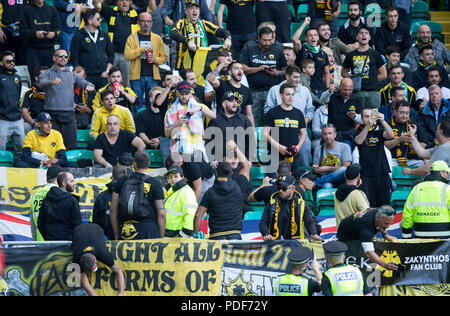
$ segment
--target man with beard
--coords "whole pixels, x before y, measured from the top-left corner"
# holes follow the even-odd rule
[[[131,61],[130,72],[130,86],[137,94],[140,100],[139,108],[151,105],[148,92],[153,88],[158,85],[158,81],[161,80],[159,65],[165,64],[168,59],[164,48],[164,44],[161,37],[151,31],[153,21],[151,14],[144,12],[139,15],[138,21],[140,29],[137,33],[133,33],[127,38],[124,55],[126,60]]]
[[[21,111],[19,107],[21,88],[21,77],[16,73],[15,66],[15,57],[13,52],[7,51],[2,54],[0,74],[1,81],[0,92],[0,150],[5,150],[9,139],[11,137],[13,141],[15,151],[19,153],[24,137],[24,129],[23,120],[21,116]]]
[[[74,104],[75,86],[92,93],[95,90],[94,85],[82,78],[67,67],[68,59],[68,55],[66,51],[62,49],[58,49],[53,56],[54,64],[51,68],[43,72],[39,78],[39,85],[46,95],[44,109],[52,117],[54,126],[56,130],[60,131],[63,137],[65,146],[69,150],[77,146],[77,129],[75,117]]]
[[[321,94],[329,88],[330,84],[330,72],[329,65],[328,56],[325,52],[320,49],[319,40],[319,34],[316,28],[310,28],[305,31],[305,38],[306,42],[302,45],[301,49],[297,53],[296,65],[300,67],[302,66],[302,62],[306,59],[314,60],[315,66],[315,72],[311,78],[311,82],[310,87],[313,94],[320,98]]]
[[[395,102],[394,109],[394,115],[390,121],[388,121],[394,133],[394,138],[385,142],[386,147],[391,151],[393,166],[412,166],[419,167],[423,165],[423,161],[419,159],[412,146],[410,133],[413,122],[410,116],[410,105],[405,101]]]
[[[79,202],[79,197],[72,194],[75,188],[75,183],[73,174],[69,172],[60,172],[57,177],[57,186],[52,187],[47,194],[41,206],[38,218],[38,229],[45,241],[72,241],[72,233],[75,228],[82,224]]]
[[[349,19],[339,28],[338,37],[345,44],[353,46],[355,50],[358,46],[356,36],[359,29],[360,25],[368,25],[365,19],[362,15],[363,9],[362,5],[357,0],[353,0],[348,3],[348,13]],[[373,45],[374,33],[372,28],[369,28],[369,30],[371,37],[369,44],[371,46]]]
[[[361,83],[360,87],[352,87],[357,90],[361,90],[355,93],[363,100],[363,106],[369,108],[380,108],[381,98],[379,91],[379,82],[383,81],[387,76],[384,62],[381,56],[377,51],[370,48],[369,44],[370,38],[371,40],[370,30],[367,26],[361,25],[356,36],[359,46],[359,47],[348,55],[347,56],[344,62],[341,73],[343,78],[351,78],[349,71],[352,71],[352,77],[359,77]]]
[[[48,113],[42,112],[36,118],[37,128],[30,131],[26,136],[24,140],[21,160],[17,164],[18,167],[23,168],[38,168],[42,166],[50,167],[56,165],[63,167],[77,167],[74,163],[67,161],[66,150],[61,133],[52,129],[52,119]]]
[[[441,73],[442,79],[442,85],[448,88],[450,87],[450,83],[448,77],[448,73],[445,66],[438,66],[436,61],[434,57],[434,50],[431,45],[427,45],[421,47],[419,51],[420,58],[417,69],[413,74],[413,86],[416,90],[427,85],[426,71],[433,67],[438,67]]]
[[[184,56],[188,51],[194,53],[196,52],[199,47],[205,47],[209,46],[207,34],[212,36],[224,39],[224,46],[227,50],[231,48],[231,35],[228,31],[206,20],[200,18],[200,5],[199,0],[186,0],[186,4],[185,9],[186,17],[177,21],[175,26],[170,33],[170,38],[177,42],[177,56],[176,63],[174,68],[178,69],[182,69]]]
[[[249,86],[252,92],[253,105],[253,114],[256,126],[260,124],[262,120],[263,110],[269,89],[273,86],[278,84],[283,80],[284,72],[283,70],[287,65],[282,48],[280,49],[273,45],[275,34],[270,27],[263,27],[258,33],[258,38],[259,42],[252,43],[249,45],[245,45],[241,53],[240,59],[243,65],[243,69],[248,78]]]
[[[444,99],[450,99],[450,88],[442,86],[442,77],[440,69],[436,66],[431,66],[426,72],[427,82],[426,86],[420,88],[417,92],[417,101],[421,110],[425,106],[429,99],[428,88],[433,85],[437,85],[441,87],[442,94]]]
[[[389,92],[390,97],[389,101],[390,102],[385,105],[384,105],[379,108],[379,112],[383,114],[385,118],[386,121],[390,122],[390,121],[394,115],[395,109],[395,105],[399,102],[404,102],[408,103],[408,104],[410,108],[410,116],[413,121],[415,121],[417,117],[417,111],[413,109],[409,103],[409,102],[406,102],[406,91],[405,91],[404,87],[400,86],[395,86],[397,87],[392,87]]]
[[[427,25],[421,25],[418,29],[416,42],[412,46],[409,50],[406,59],[407,64],[409,64],[411,71],[415,71],[419,67],[420,55],[420,49],[424,46],[431,45],[437,65],[441,67],[449,63],[450,63],[450,53],[444,44],[437,39],[432,40],[431,28]]]
[[[96,139],[94,147],[94,159],[96,163],[104,167],[114,167],[117,162],[117,158],[123,153],[133,153],[137,151],[144,151],[146,147],[145,143],[133,133],[129,131],[120,129],[120,120],[118,116],[113,114],[114,115],[109,115],[106,121],[106,132],[99,135]]]
[[[244,72],[242,63],[237,61],[233,61],[226,67],[228,71],[228,77],[222,77],[218,78],[218,75],[228,61],[226,61],[219,64],[216,69],[207,76],[207,79],[210,85],[214,88],[217,102],[219,105],[225,93],[229,91],[233,92],[237,99],[238,111],[243,114],[249,119],[254,127],[255,123],[253,115],[252,106],[253,102],[251,90],[241,82],[244,76]],[[216,111],[221,111],[222,107],[218,107]]]
[[[216,159],[218,160],[223,157],[227,141],[231,139],[238,143],[238,139],[245,139],[244,148],[240,148],[242,152],[244,152],[247,159],[249,161],[250,149],[250,144],[256,144],[254,135],[255,135],[252,122],[244,115],[238,111],[238,99],[233,91],[227,91],[222,97],[222,111],[218,111],[217,118],[211,121],[208,128],[216,127],[221,130],[223,145],[219,152],[217,150],[217,146],[215,151]],[[221,140],[216,137],[208,142],[216,141],[216,146]],[[227,135],[229,134],[228,130],[232,130],[232,135]]]
[[[407,64],[400,63],[401,55],[401,51],[400,47],[394,44],[387,47],[386,48],[384,56],[387,59],[386,66],[388,78],[387,78],[381,82],[381,86],[385,86],[391,81],[389,77],[390,73],[390,69],[395,66],[400,65],[404,74],[403,81],[412,87],[413,75]]]
[[[346,56],[354,49],[348,45],[344,43],[338,38],[331,38],[331,34],[330,27],[327,22],[321,21],[316,24],[315,28],[318,30],[319,36],[319,43],[321,47],[329,47],[333,51],[335,59],[336,65],[342,66],[343,56]]]

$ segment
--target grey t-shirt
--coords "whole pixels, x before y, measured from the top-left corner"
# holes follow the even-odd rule
[[[450,164],[450,143],[446,143],[446,144],[441,145],[428,150],[432,156],[431,158],[431,162],[433,162],[441,160],[445,161],[449,166]]]
[[[347,144],[340,142],[336,142],[335,148],[329,150],[325,144],[318,146],[315,150],[313,160],[313,164],[316,164],[320,166],[334,166],[332,167],[342,166],[344,161],[352,161],[352,156],[350,148]],[[322,146],[323,148],[323,155],[322,152]]]

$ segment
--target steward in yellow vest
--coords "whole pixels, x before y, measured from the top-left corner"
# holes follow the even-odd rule
[[[405,204],[402,221],[402,239],[412,238],[414,229],[414,238],[427,238],[446,239],[450,238],[450,187],[448,184],[448,177],[450,170],[446,162],[442,161],[435,161],[432,165],[430,174],[426,177],[423,182],[415,186],[410,193]]]
[[[166,216],[166,227],[165,236],[168,237],[186,237],[184,238],[192,237],[194,218],[198,206],[195,193],[191,187],[187,183],[184,177],[183,169],[178,166],[172,166],[168,171],[168,180],[171,186],[167,194],[167,197],[165,202]]]

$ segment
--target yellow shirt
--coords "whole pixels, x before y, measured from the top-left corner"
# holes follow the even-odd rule
[[[56,153],[60,150],[66,150],[63,140],[62,134],[58,131],[51,129],[49,136],[43,136],[39,135],[36,129],[34,129],[27,133],[24,140],[23,144],[23,148],[30,148],[32,153],[34,151],[46,154],[50,158],[56,158]]]
[[[118,116],[120,120],[120,129],[129,131],[135,134],[135,125],[133,117],[131,112],[126,108],[117,104],[110,113],[103,105],[96,111],[94,113],[92,117],[90,134],[92,138],[96,138],[100,134],[106,132],[106,120],[109,115],[114,114]]]

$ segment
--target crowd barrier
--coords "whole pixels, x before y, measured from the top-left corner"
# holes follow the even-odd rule
[[[274,280],[278,275],[289,272],[289,263],[287,257],[292,248],[302,245],[311,248],[323,272],[326,268],[327,264],[322,245],[318,243],[298,240],[266,242],[254,241],[235,241],[226,242],[190,239],[156,239],[135,241],[116,241],[106,242],[109,250],[125,274],[125,296],[159,296],[163,295],[190,296],[272,296]],[[402,268],[393,273],[371,265],[365,257],[361,257],[357,250],[347,257],[347,262],[359,266],[371,284],[380,287],[380,296],[450,295],[449,264],[450,241],[400,241],[395,243],[375,242],[376,252],[386,261],[394,261]],[[11,295],[26,296],[69,295],[85,295],[79,284],[78,266],[73,264],[71,243],[7,242],[3,250],[6,262],[5,277]],[[99,269],[90,279],[90,283],[98,295],[117,295],[117,288],[114,275],[108,267],[99,263]],[[312,271],[309,266],[306,275],[313,277]]]

